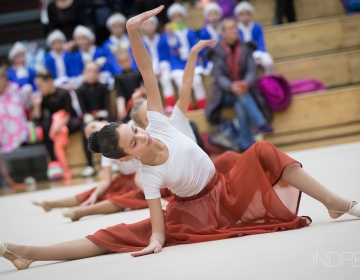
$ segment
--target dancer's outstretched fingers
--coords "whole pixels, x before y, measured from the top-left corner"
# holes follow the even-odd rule
[[[148,247],[144,248],[143,250],[131,253],[131,256],[135,257],[142,256],[148,254],[155,253],[159,253],[161,251],[162,247],[159,241],[155,240],[151,242]]]
[[[159,6],[159,7],[140,14],[131,18],[127,21],[126,26],[127,30],[131,30],[136,29],[141,27],[141,26],[145,21],[161,12],[164,8],[164,5]]]

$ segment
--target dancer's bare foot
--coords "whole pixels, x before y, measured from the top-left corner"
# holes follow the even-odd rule
[[[0,246],[1,247],[6,250],[4,254],[3,255],[4,258],[12,262],[15,267],[19,270],[27,269],[30,265],[30,264],[35,261],[22,257],[18,256],[10,244],[10,246],[8,244],[0,242],[1,243]]]
[[[81,217],[79,215],[78,211],[78,207],[73,207],[71,208],[63,208],[62,211],[62,215],[67,218],[69,218],[73,221],[76,221],[80,219]]]
[[[52,209],[48,203],[46,201],[42,200],[37,200],[32,202],[34,205],[42,207],[46,212],[48,212]]]

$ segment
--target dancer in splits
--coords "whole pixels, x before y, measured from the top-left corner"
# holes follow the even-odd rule
[[[101,230],[85,238],[49,246],[35,247],[0,242],[0,255],[12,262],[19,269],[26,269],[32,261],[61,260],[71,260],[95,256],[111,252],[132,252],[131,256],[138,256],[160,252],[163,246],[168,246],[223,239],[231,237],[301,228],[309,225],[312,221],[309,217],[297,215],[301,191],[322,203],[328,210],[331,217],[336,218],[346,213],[360,217],[360,204],[341,197],[327,189],[315,180],[302,169],[300,163],[277,150],[272,144],[262,141],[255,144],[242,155],[234,153],[226,153],[217,158],[214,163],[208,157],[193,141],[173,127],[169,119],[162,114],[162,106],[156,78],[153,72],[152,63],[137,31],[143,22],[161,11],[163,6],[131,18],[126,24],[136,62],[143,75],[148,98],[147,109],[149,124],[146,130],[120,123],[112,123],[92,134],[90,142],[94,151],[101,151],[104,156],[115,159],[130,160],[135,157],[140,157],[140,172],[145,194],[150,210],[150,218],[133,224],[121,224]],[[160,188],[168,187],[174,194],[174,198],[168,205],[164,212],[161,207]],[[276,184],[281,180],[282,184]]]

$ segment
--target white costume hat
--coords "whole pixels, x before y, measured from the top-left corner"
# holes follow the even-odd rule
[[[82,25],[78,25],[75,29],[73,34],[73,38],[76,39],[77,36],[81,34],[82,35],[86,36],[90,41],[94,42],[95,40],[95,36],[93,32],[89,28]]]
[[[187,17],[187,13],[186,8],[182,5],[178,3],[174,3],[168,8],[167,12],[167,16],[170,21],[172,16],[175,12],[177,12],[181,13],[184,17]]]
[[[222,17],[223,13],[221,8],[217,3],[211,2],[209,3],[205,6],[205,7],[203,11],[203,14],[204,18],[208,18],[207,17],[210,11],[217,11]]]
[[[241,11],[246,10],[250,11],[253,15],[255,12],[255,11],[253,7],[250,3],[246,1],[243,1],[237,5],[234,10],[234,15],[237,16]]]
[[[159,22],[156,16],[154,16],[150,18],[145,22],[150,21],[152,21],[157,27],[159,24]]]
[[[106,24],[107,28],[109,29],[111,25],[117,22],[120,22],[124,24],[126,23],[126,19],[124,15],[120,13],[116,13],[112,15],[107,19]]]
[[[62,41],[62,42],[66,42],[66,38],[64,34],[59,30],[57,30],[59,29],[55,30],[49,34],[46,40],[46,43],[48,47],[50,47],[53,41],[58,40],[58,39]]]
[[[26,49],[25,46],[20,42],[16,42],[10,50],[8,55],[8,59],[11,60],[15,57],[16,54],[20,52],[24,52],[24,54]]]

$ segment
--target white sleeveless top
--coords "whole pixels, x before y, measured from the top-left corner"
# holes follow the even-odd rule
[[[165,144],[169,152],[169,156],[167,160],[164,164],[157,166],[152,166],[141,164],[140,169],[140,178],[144,186],[144,191],[146,199],[155,199],[161,197],[160,192],[160,188],[169,188],[175,194],[181,197],[188,197],[197,194],[205,187],[215,174],[215,168],[212,162],[208,156],[194,141],[174,127],[169,118],[157,112],[149,111],[147,113],[149,124],[146,130],[151,136],[158,139]]]

